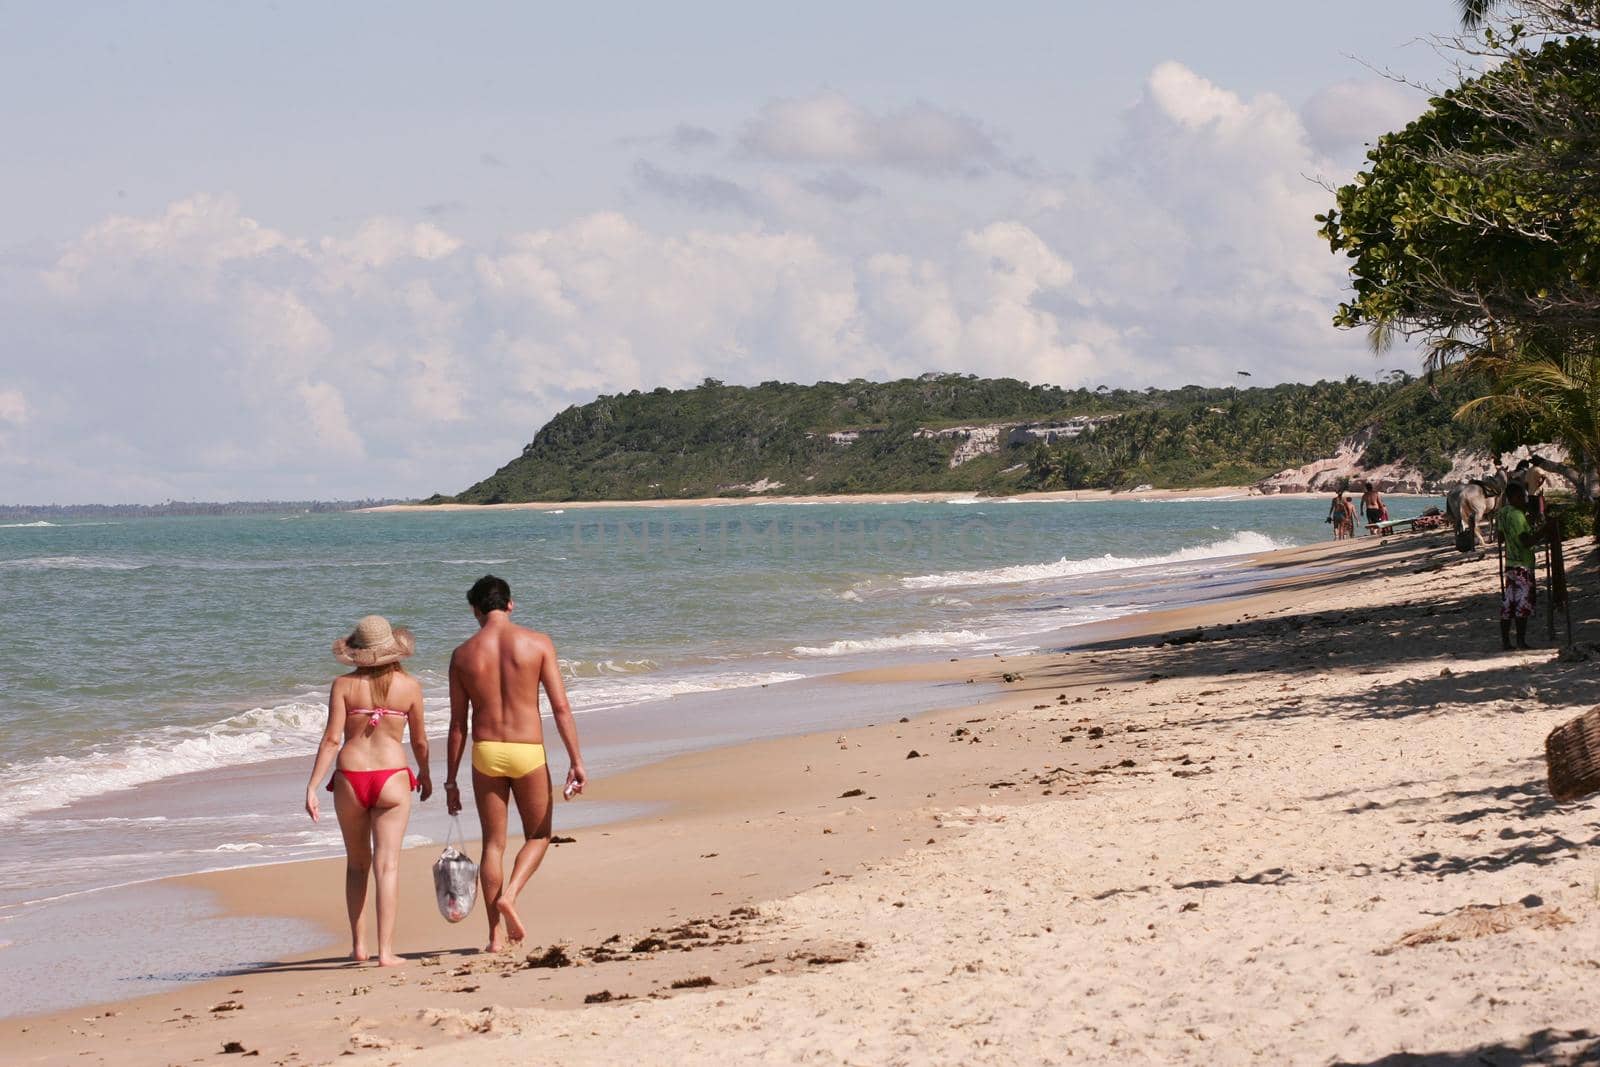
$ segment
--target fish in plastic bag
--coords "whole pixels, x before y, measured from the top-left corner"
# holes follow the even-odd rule
[[[437,903],[441,915],[451,923],[460,922],[470,914],[476,899],[478,888],[478,866],[449,843],[451,835],[447,835],[445,848],[432,867]]]

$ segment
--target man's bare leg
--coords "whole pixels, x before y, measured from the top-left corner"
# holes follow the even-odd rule
[[[335,809],[347,853],[345,889],[351,936],[351,960],[364,963],[369,957],[365,941],[365,912],[369,874],[372,862],[371,813],[357,801],[352,788],[340,773],[334,776]]]
[[[486,776],[474,769],[472,778],[476,803],[480,818],[482,852],[479,867],[480,881],[489,929],[489,939],[485,952],[498,952],[505,948],[501,933],[502,912],[496,907],[502,891],[503,873],[503,855],[505,849],[508,805],[511,784],[509,779]]]
[[[524,940],[526,930],[516,910],[517,897],[539,867],[550,846],[552,797],[547,765],[512,782],[511,787],[523,825],[525,840],[516,856],[511,874],[496,902],[496,907],[504,919],[509,937],[514,942]]]

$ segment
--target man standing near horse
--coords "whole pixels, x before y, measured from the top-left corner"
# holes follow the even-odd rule
[[[1533,528],[1527,513],[1528,493],[1521,483],[1513,481],[1506,486],[1504,504],[1497,510],[1495,525],[1503,543],[1505,567],[1500,619],[1500,627],[1503,649],[1512,650],[1511,631],[1515,625],[1517,649],[1530,649],[1526,636],[1528,623],[1536,604],[1536,563],[1533,546],[1547,535],[1545,524]]]

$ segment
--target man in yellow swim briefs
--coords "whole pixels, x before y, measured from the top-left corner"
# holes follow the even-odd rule
[[[456,775],[469,733],[472,739],[472,781],[482,829],[481,886],[489,924],[488,951],[495,952],[524,938],[526,931],[516,909],[516,898],[538,868],[550,844],[552,794],[544,747],[538,695],[542,683],[569,760],[565,794],[569,799],[582,791],[587,781],[574,722],[559,670],[555,646],[548,635],[514,624],[509,616],[514,607],[507,582],[489,574],[476,582],[466,596],[481,629],[453,652],[449,668],[451,715],[447,751],[446,799],[450,815],[463,809]],[[516,855],[509,880],[503,870],[509,802],[514,796],[526,840]]]

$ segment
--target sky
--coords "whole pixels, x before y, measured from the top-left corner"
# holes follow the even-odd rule
[[[1372,356],[1363,337],[1330,326],[1346,277],[1311,220],[1360,166],[1366,144],[1421,112],[1426,98],[1380,72],[1436,83],[1446,66],[1425,38],[1452,29],[1453,0],[1350,0],[1337,8],[1301,3],[776,3],[12,3],[0,0],[0,344],[0,503],[411,497],[460,490],[512,459],[552,414],[603,393],[698,384],[894,377],[945,370],[1063,385],[1165,386],[1309,380],[1414,367],[1411,352]]]

